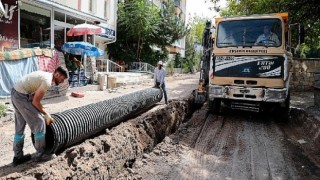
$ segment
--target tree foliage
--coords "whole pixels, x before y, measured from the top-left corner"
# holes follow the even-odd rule
[[[165,57],[169,52],[164,48],[185,35],[184,22],[176,17],[174,6],[172,1],[169,1],[162,9],[152,4],[148,1],[142,0],[127,0],[118,4],[117,42],[108,46],[110,56],[116,59],[121,59],[127,62],[138,61],[145,61],[153,64],[158,60]],[[154,47],[160,47],[161,51],[156,51]]]
[[[161,20],[157,34],[155,34],[153,43],[158,45],[163,50],[168,46],[172,44],[177,40],[180,39],[186,35],[186,33],[185,22],[181,20],[181,18],[176,15],[175,16],[176,11],[174,2],[169,0],[163,7],[160,11],[160,14]]]
[[[188,31],[186,37],[186,43],[185,48],[186,46],[185,55],[185,61],[183,61],[182,66],[184,70],[184,71],[188,71],[193,72],[199,67],[201,53],[202,52],[197,50],[197,46],[201,45],[202,41],[203,33],[205,26],[205,24],[206,20],[198,17],[194,17],[196,18],[191,19],[188,24]]]

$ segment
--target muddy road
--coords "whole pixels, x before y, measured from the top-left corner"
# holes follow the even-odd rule
[[[291,108],[291,118],[289,122],[281,123],[276,120],[277,115],[267,114],[258,114],[225,109],[221,115],[210,114],[206,103],[201,107],[195,107],[191,98],[184,100],[174,100],[167,106],[161,104],[135,118],[106,131],[95,137],[91,138],[80,144],[69,148],[50,161],[42,163],[29,162],[19,167],[1,166],[0,179],[149,179],[195,179],[199,180],[208,179],[276,179],[282,180],[291,179],[320,179],[319,130],[316,117],[308,115],[303,109]],[[315,127],[316,131],[311,128]]]
[[[118,178],[149,179],[258,179],[320,179],[320,169],[317,165],[317,156],[308,156],[297,142],[293,134],[297,135],[296,131],[300,128],[290,124],[290,122],[280,123],[276,120],[276,115],[257,114],[253,113],[232,111],[228,110],[221,115],[208,114],[206,105],[194,113],[191,119],[184,123],[176,133],[168,137],[155,148],[153,152],[139,160],[128,173],[118,176]],[[319,150],[319,148],[313,146],[313,150]]]
[[[169,105],[159,102],[152,108],[134,118],[127,120],[61,152],[52,160],[39,163],[31,161],[13,168],[11,162],[12,158],[13,122],[0,125],[0,179],[118,179],[194,179],[198,180],[209,179],[320,179],[320,113],[319,108],[313,106],[313,93],[291,94],[291,119],[285,123],[277,121],[277,114],[260,114],[236,111],[224,108],[222,114],[216,115],[209,113],[207,103],[200,107],[194,104],[194,98],[191,92],[197,87],[198,74],[183,75],[168,79]],[[141,89],[152,86],[152,82],[120,89],[115,93],[86,90],[87,96],[81,99],[70,98],[69,96],[47,100],[45,104],[51,113],[59,112],[69,108],[73,108],[105,98],[106,99],[118,96],[137,89]],[[29,136],[25,143],[25,152],[33,154],[34,149]]]

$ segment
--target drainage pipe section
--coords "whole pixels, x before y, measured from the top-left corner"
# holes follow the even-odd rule
[[[56,120],[47,127],[46,138],[46,153],[55,153],[82,141],[95,134],[109,127],[113,126],[138,113],[152,106],[156,103],[161,101],[162,97],[162,93],[160,89],[154,88],[149,88],[122,96],[107,100],[95,103],[58,113],[52,114],[50,115]]]

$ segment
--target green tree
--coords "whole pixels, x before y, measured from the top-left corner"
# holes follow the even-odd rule
[[[167,57],[168,53],[165,47],[171,44],[185,35],[184,22],[177,18],[175,14],[173,2],[169,1],[162,9],[144,0],[128,0],[118,4],[118,21],[117,42],[108,46],[108,51],[111,57],[115,59],[121,59],[127,62],[138,61],[142,60],[151,64],[155,64],[160,59]],[[154,47],[160,47],[161,51],[154,50]]]
[[[180,68],[181,66],[181,55],[182,54],[178,53],[175,55],[174,64],[174,68]]]
[[[169,46],[186,35],[186,32],[185,23],[179,16],[182,14],[176,14],[176,10],[175,5],[173,0],[170,0],[163,4],[163,8],[161,8],[160,13],[161,21],[159,25],[158,31],[154,34],[154,38],[152,42],[158,46],[163,50],[168,46]]]
[[[110,55],[118,59],[133,59],[136,61],[140,61],[141,55],[144,49],[150,45],[147,40],[152,38],[152,35],[156,33],[160,23],[159,10],[156,6],[152,6],[144,0],[132,0],[134,1],[129,1],[118,4],[118,30],[117,39],[118,41],[109,47]]]
[[[199,64],[201,55],[201,51],[197,51],[196,49],[197,45],[200,46],[202,42],[204,27],[205,29],[205,24],[206,20],[198,17],[196,17],[189,20],[188,27],[189,27],[187,33],[185,43],[186,41],[185,61],[183,61],[182,66],[185,72],[193,72],[199,68]]]

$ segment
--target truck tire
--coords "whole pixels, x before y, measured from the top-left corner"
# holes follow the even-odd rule
[[[218,114],[220,113],[221,103],[221,99],[214,98],[216,99],[212,100],[209,100],[209,111],[214,114]]]
[[[281,122],[287,122],[289,120],[290,116],[290,90],[289,92],[286,99],[284,103],[284,107],[280,107],[278,110],[278,113],[276,114],[279,114],[278,119],[279,117],[278,121]]]
[[[284,121],[288,121],[290,116],[290,92],[289,90],[286,101],[285,102],[285,107],[282,109],[284,110],[283,113],[283,117]]]

